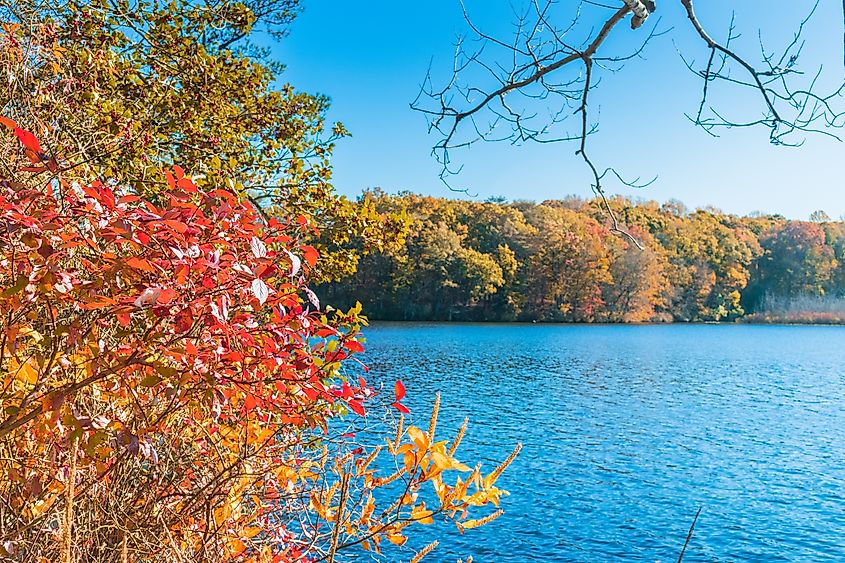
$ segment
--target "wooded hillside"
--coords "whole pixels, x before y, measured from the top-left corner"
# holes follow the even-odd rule
[[[830,220],[822,211],[814,214],[811,221],[793,221],[777,215],[734,216],[715,209],[687,210],[682,203],[632,202],[618,197],[610,202],[616,214],[637,243],[610,231],[606,214],[595,200],[572,198],[541,203],[451,200],[407,194],[391,196],[378,191],[363,194],[360,204],[406,218],[408,231],[403,245],[362,259],[354,277],[321,288],[327,302],[343,307],[360,300],[370,318],[396,320],[525,320],[578,322],[727,321],[757,315],[781,315],[821,315],[820,320],[837,320],[841,309],[839,298],[845,291],[845,223]]]

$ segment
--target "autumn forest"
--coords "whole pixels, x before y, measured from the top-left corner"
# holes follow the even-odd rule
[[[362,258],[354,276],[320,288],[328,301],[345,307],[361,300],[366,314],[375,319],[418,320],[604,322],[773,321],[806,322],[838,322],[845,319],[845,223],[831,220],[823,211],[815,212],[809,221],[788,220],[779,215],[734,216],[712,208],[689,210],[681,203],[632,202],[619,197],[609,202],[626,232],[612,234],[608,216],[597,201],[572,198],[541,203],[444,199],[406,194],[392,196],[378,191],[364,193],[357,205],[390,216],[406,230],[393,245]]]

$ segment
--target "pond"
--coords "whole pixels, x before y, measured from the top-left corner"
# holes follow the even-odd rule
[[[365,330],[367,340],[365,360],[381,381],[404,380],[418,425],[424,426],[436,390],[443,395],[438,434],[446,438],[467,415],[471,426],[457,457],[493,468],[519,440],[525,447],[499,483],[513,494],[503,500],[505,515],[487,526],[459,535],[451,525],[439,526],[441,543],[431,561],[451,561],[472,554],[476,563],[539,561],[676,561],[697,509],[703,508],[683,562],[845,560],[845,327],[718,325],[582,325],[377,323]]]

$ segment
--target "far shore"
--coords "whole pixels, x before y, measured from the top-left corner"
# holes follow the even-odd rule
[[[369,318],[370,323],[435,324],[464,324],[483,325],[506,324],[533,325],[605,326],[635,326],[710,325],[730,326],[745,325],[812,326],[840,326],[845,325],[845,319],[825,319],[821,316],[816,318],[788,318],[774,315],[762,317],[755,315],[730,321],[678,321],[656,322],[579,322],[557,321],[519,320],[504,321],[500,320],[424,319],[387,319]]]

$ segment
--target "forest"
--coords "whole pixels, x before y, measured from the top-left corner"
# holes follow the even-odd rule
[[[380,213],[405,229],[399,239],[379,252],[362,257],[353,276],[324,285],[319,290],[328,303],[344,308],[360,301],[370,319],[419,320],[590,322],[696,322],[719,321],[799,322],[839,322],[845,318],[842,299],[845,288],[845,223],[831,220],[823,211],[814,212],[808,221],[789,220],[779,215],[736,216],[711,208],[689,210],[680,202],[631,201],[618,196],[608,202],[625,231],[613,234],[608,216],[600,201],[575,197],[539,203],[524,201],[443,199],[406,193],[392,195],[376,190],[364,193],[357,204]]]

